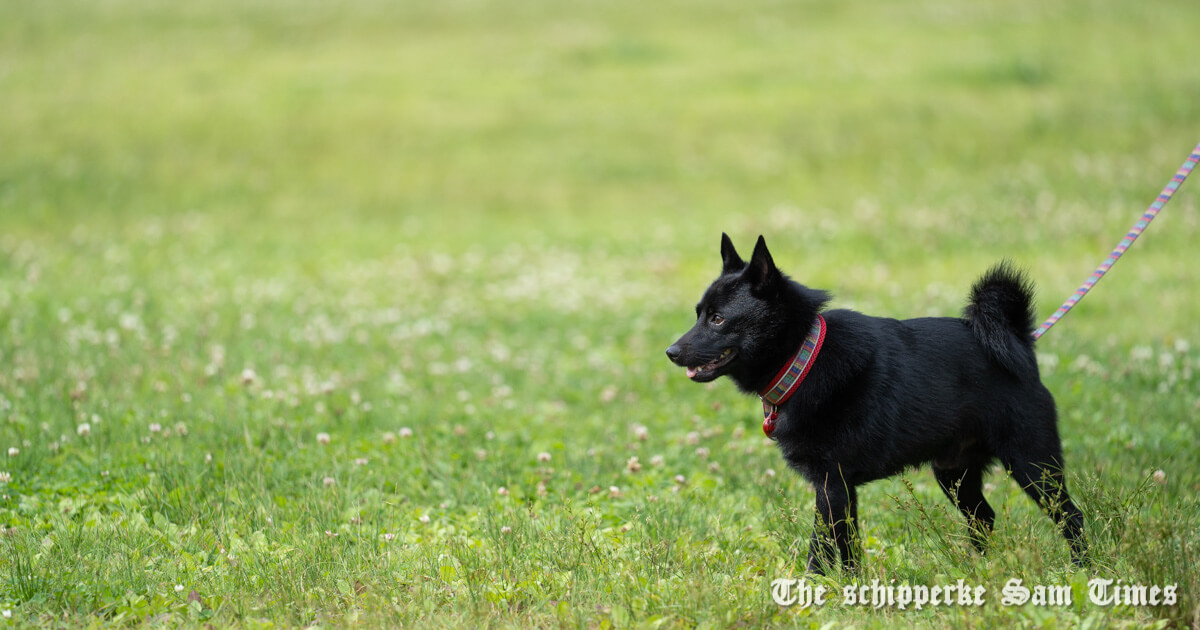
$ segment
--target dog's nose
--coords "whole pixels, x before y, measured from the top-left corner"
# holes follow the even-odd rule
[[[681,350],[677,344],[673,344],[666,350],[666,354],[669,359],[673,362],[677,362],[681,354]]]

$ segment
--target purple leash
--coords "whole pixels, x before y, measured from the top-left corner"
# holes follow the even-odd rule
[[[1157,198],[1149,207],[1107,258],[1060,308],[1044,322],[1033,334],[1034,339],[1038,339],[1073,308],[1107,272],[1134,242],[1170,199],[1200,160],[1200,144],[1198,144]]]

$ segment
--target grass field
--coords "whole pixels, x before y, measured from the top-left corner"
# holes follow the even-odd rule
[[[822,586],[977,584],[989,589],[984,607],[776,606],[770,581],[803,576],[813,494],[761,436],[758,400],[739,396],[730,382],[696,387],[661,352],[691,324],[691,307],[718,270],[721,231],[745,249],[764,233],[781,268],[807,284],[834,291],[837,305],[895,317],[959,313],[971,280],[1003,256],[1031,272],[1047,316],[1099,263],[1200,139],[1200,66],[1187,60],[1200,25],[1192,0],[797,2],[312,1],[0,2],[0,627],[763,627],[1197,627],[1200,623],[1200,386],[1200,253],[1200,181],[1189,183],[1097,290],[1038,344],[1045,382],[1058,398],[1071,490],[1084,512],[1097,566],[1074,572],[1055,528],[1000,470],[987,491],[999,515],[992,554],[972,553],[965,526],[924,469],[860,491],[866,563],[859,574],[815,579]],[[1090,577],[1178,588],[1175,606],[1097,606],[1086,595]],[[1002,606],[999,592],[1009,580],[1071,587],[1071,604]]]

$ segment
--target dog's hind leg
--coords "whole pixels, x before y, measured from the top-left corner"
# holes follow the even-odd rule
[[[809,551],[807,567],[809,572],[822,575],[834,566],[839,555],[844,569],[851,572],[858,567],[855,535],[857,520],[856,489],[844,482],[841,478],[830,475],[824,484],[814,484],[816,495],[816,516]]]
[[[1077,566],[1087,566],[1087,546],[1083,528],[1083,515],[1070,498],[1067,492],[1059,457],[1044,458],[1045,463],[1036,463],[1027,459],[1013,458],[1002,462],[1010,470],[1013,477],[1026,493],[1053,518],[1070,546],[1072,563]]]
[[[988,542],[995,520],[995,513],[982,493],[982,484],[983,470],[981,466],[963,468],[942,468],[934,467],[933,471],[939,485],[945,494],[966,518],[971,531],[971,542],[981,554],[986,552]]]

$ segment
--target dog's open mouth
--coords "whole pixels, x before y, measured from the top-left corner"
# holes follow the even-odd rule
[[[737,352],[735,348],[726,348],[719,357],[706,364],[694,367],[687,367],[686,371],[688,378],[700,382],[712,380],[718,376],[717,370],[730,362],[736,356]]]

